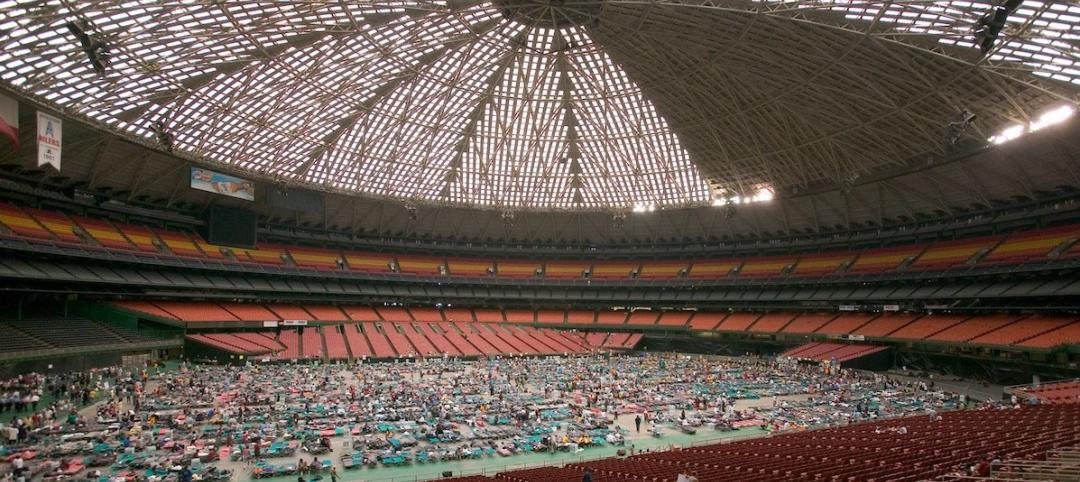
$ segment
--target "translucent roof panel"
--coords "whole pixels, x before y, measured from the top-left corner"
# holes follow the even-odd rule
[[[836,187],[870,175],[888,175],[949,154],[943,130],[964,110],[977,118],[962,134],[962,143],[983,142],[1003,125],[1030,124],[1032,114],[1057,105],[1080,106],[1080,5],[1075,1],[1024,0],[1009,16],[994,45],[983,54],[974,43],[973,31],[1001,2],[962,0],[709,0],[584,0],[571,2],[526,0],[330,0],[229,2],[138,0],[0,0],[0,87],[132,139],[153,145],[152,123],[166,122],[178,157],[276,182],[389,199],[506,209],[641,210],[756,199],[756,186],[768,185],[777,195]],[[100,75],[68,25],[74,22],[109,49],[108,65]]]
[[[146,0],[122,2],[0,2],[5,21],[0,76],[5,82],[125,132],[150,139],[150,123],[163,119],[174,136],[176,152],[267,176],[275,180],[378,196],[513,209],[627,209],[637,205],[676,206],[709,203],[710,189],[675,134],[633,80],[594,43],[581,23],[590,18],[585,14],[561,25],[511,16],[503,7],[484,2],[188,2],[175,4]],[[87,31],[110,46],[111,61],[105,75],[96,75],[66,24],[73,20],[85,22]]]
[[[1024,0],[1008,17],[996,46],[988,55],[989,62],[1007,62],[1009,70],[1021,65],[1036,76],[1080,85],[1080,48],[1076,45],[1080,37],[1080,3],[1073,1],[1056,1]],[[940,43],[973,49],[977,48],[972,33],[979,19],[988,14],[1004,2],[956,0],[893,2],[846,0],[821,0],[816,2],[779,2],[793,9],[818,8],[842,12],[846,19],[854,21],[876,22],[890,27],[895,34],[936,38]]]

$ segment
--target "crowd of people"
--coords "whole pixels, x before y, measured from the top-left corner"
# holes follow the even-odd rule
[[[731,358],[679,355],[596,356],[503,359],[468,361],[440,358],[398,363],[332,364],[287,364],[230,366],[185,364],[150,376],[146,370],[106,369],[60,375],[28,375],[2,385],[11,392],[48,394],[52,401],[33,414],[17,417],[4,428],[17,430],[16,439],[5,439],[2,455],[11,461],[0,469],[24,480],[64,473],[130,480],[206,468],[214,463],[242,472],[241,478],[289,474],[338,476],[339,469],[500,456],[539,451],[581,451],[594,446],[625,444],[679,433],[704,437],[731,430],[785,431],[955,409],[962,405],[961,395],[943,392],[921,382],[904,382],[873,373],[837,370],[785,360],[749,357]],[[73,464],[75,454],[93,458],[97,466]],[[102,400],[82,415],[75,409],[95,399]]]

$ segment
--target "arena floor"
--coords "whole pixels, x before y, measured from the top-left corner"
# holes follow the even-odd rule
[[[374,391],[360,400],[384,397],[397,386],[412,390],[426,385],[480,388],[481,397],[495,404],[502,395],[488,396],[483,376],[495,373],[509,404],[521,404],[529,396],[553,403],[607,390],[611,402],[663,400],[661,413],[674,421],[683,409],[664,404],[697,397],[695,390],[707,390],[714,394],[725,391],[756,392],[755,398],[733,398],[732,409],[742,413],[757,413],[758,419],[784,421],[783,430],[800,429],[832,423],[849,416],[857,404],[879,399],[883,416],[897,416],[900,412],[927,408],[948,409],[949,398],[936,399],[914,380],[893,381],[870,374],[829,375],[820,373],[820,369],[794,365],[777,365],[769,361],[674,355],[561,360],[556,358],[492,362],[450,362],[430,361],[414,369],[405,364],[314,367],[307,365],[275,365],[242,369],[231,376],[261,378],[262,385],[251,380],[249,390],[266,393],[267,380],[284,380],[279,386],[334,380],[333,388],[322,394],[322,400],[341,402],[350,389]],[[492,455],[474,459],[409,464],[392,467],[382,465],[345,470],[339,457],[350,452],[350,434],[331,437],[332,453],[318,455],[319,460],[329,460],[338,468],[339,480],[392,481],[436,479],[448,471],[456,475],[488,474],[523,468],[612,457],[621,448],[637,451],[652,451],[768,435],[767,431],[755,425],[724,433],[702,425],[694,435],[682,434],[667,421],[662,438],[650,436],[644,423],[640,433],[634,430],[634,413],[624,413],[614,418],[627,439],[624,446],[601,445],[572,452],[533,452],[506,456]],[[162,381],[186,373],[172,366],[147,384],[147,393],[159,392],[158,399],[191,402],[184,394],[173,393],[163,385],[171,382],[172,391],[184,391],[175,381]],[[220,368],[210,368],[195,377],[197,386],[205,383],[208,394],[237,389]],[[252,465],[243,461],[221,460],[212,465],[233,471],[233,480],[252,481]],[[313,457],[299,450],[295,456],[267,459],[272,464],[296,463],[301,456],[309,462]],[[686,409],[687,417],[715,417],[716,406],[702,410]],[[94,420],[100,402],[81,410],[88,420]],[[456,373],[453,378],[433,375],[444,367]],[[273,480],[296,480],[296,475],[269,478]],[[473,429],[462,425],[461,432],[468,435]],[[284,396],[281,407],[294,402]],[[329,482],[329,474],[324,470],[321,477]],[[235,406],[231,400],[220,407]],[[464,444],[446,444],[450,449]],[[455,395],[455,404],[464,401]],[[219,386],[210,381],[217,377]],[[621,392],[617,398],[611,392]]]

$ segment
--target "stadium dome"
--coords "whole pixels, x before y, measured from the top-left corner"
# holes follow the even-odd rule
[[[173,154],[202,164],[275,182],[400,201],[515,210],[647,210],[759,199],[848,183],[870,175],[905,171],[949,154],[950,136],[979,146],[1009,124],[1030,124],[1046,109],[1080,100],[1080,6],[1067,2],[1022,2],[988,40],[984,31],[998,8],[990,3],[963,1],[839,1],[789,2],[696,1],[452,0],[447,1],[341,2],[0,2],[0,79],[22,95],[140,143],[153,144],[152,124],[161,123],[174,137]],[[86,54],[96,41],[108,55],[98,73]],[[967,129],[951,134],[947,127],[960,117]],[[69,30],[83,33],[83,45]]]

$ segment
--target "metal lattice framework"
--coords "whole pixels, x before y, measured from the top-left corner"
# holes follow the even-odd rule
[[[283,181],[339,191],[452,204],[507,208],[584,209],[707,204],[716,196],[750,195],[764,187],[791,190],[854,179],[865,173],[901,168],[944,151],[943,127],[963,109],[979,115],[968,136],[984,139],[1003,124],[1026,121],[1045,106],[1080,101],[1080,4],[1027,0],[1011,16],[994,49],[983,57],[970,41],[973,27],[994,5],[968,1],[769,1],[523,0],[224,2],[46,0],[0,2],[0,79],[11,88],[127,135],[149,141],[151,121],[164,120],[174,134],[177,154]],[[87,22],[87,30],[110,45],[111,62],[104,76],[95,74],[65,25],[74,19]]]

